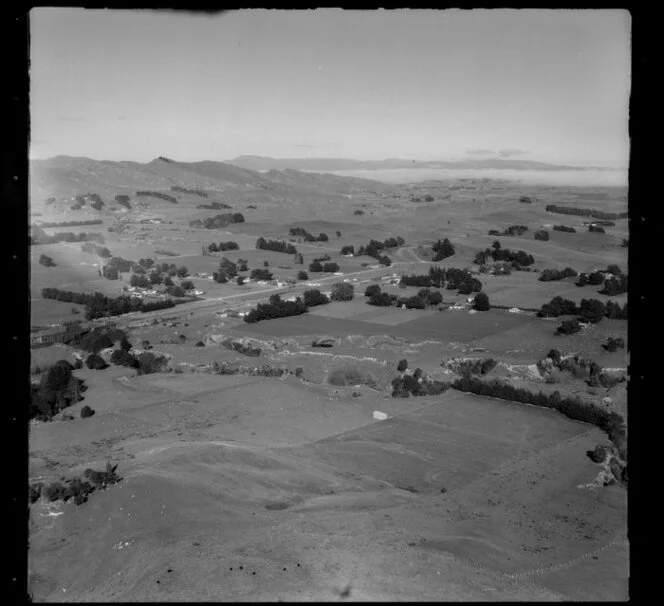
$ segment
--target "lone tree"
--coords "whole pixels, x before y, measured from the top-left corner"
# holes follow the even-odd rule
[[[397,370],[400,372],[404,372],[407,368],[408,367],[408,363],[406,359],[401,359],[403,360],[400,360],[397,366]]]
[[[330,298],[335,301],[349,301],[353,299],[354,293],[354,286],[350,283],[341,282],[333,285],[331,293]]]
[[[473,306],[475,310],[480,311],[486,311],[490,309],[490,304],[488,296],[483,292],[479,292],[475,297]]]
[[[376,294],[380,294],[381,293],[381,289],[380,285],[376,284],[371,284],[366,287],[364,294],[364,296],[369,297],[371,297]]]

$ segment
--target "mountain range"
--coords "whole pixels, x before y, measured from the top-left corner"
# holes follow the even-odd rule
[[[425,161],[401,159],[369,160],[360,160],[340,158],[290,158],[286,159],[249,155],[243,155],[227,161],[227,163],[239,167],[259,171],[291,169],[322,172],[331,171],[411,169],[496,169],[549,171],[598,169],[594,167],[585,167],[562,165],[526,160],[497,158],[479,159],[467,159],[456,161]]]

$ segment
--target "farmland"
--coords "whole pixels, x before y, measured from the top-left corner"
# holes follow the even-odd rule
[[[458,361],[493,361],[486,377],[536,393],[573,398],[625,417],[627,348],[606,349],[609,338],[627,338],[627,321],[604,318],[567,335],[554,334],[564,317],[544,319],[531,312],[557,297],[626,303],[627,295],[601,296],[600,285],[575,286],[575,279],[538,281],[543,269],[603,270],[612,263],[627,273],[627,219],[601,233],[587,233],[583,217],[546,212],[547,203],[622,213],[626,205],[626,188],[537,185],[487,179],[473,183],[461,179],[394,184],[293,171],[256,172],[221,163],[180,163],[159,158],[149,163],[81,165],[65,156],[35,170],[31,210],[43,223],[102,219],[102,225],[50,228],[46,232],[101,232],[112,255],[142,265],[109,280],[98,274],[103,258],[81,251],[81,243],[36,244],[30,248],[31,324],[36,328],[85,317],[85,306],[40,297],[42,287],[120,297],[134,275],[167,274],[176,287],[190,281],[203,295],[176,307],[102,318],[95,324],[102,333],[111,321],[128,339],[102,340],[98,354],[109,367],[84,364],[70,372],[85,385],[81,398],[48,420],[30,421],[30,481],[50,483],[114,463],[123,481],[96,492],[83,504],[40,498],[30,508],[30,588],[35,601],[334,600],[348,583],[359,600],[623,600],[629,567],[626,538],[626,483],[601,481],[603,466],[592,462],[585,452],[611,443],[607,433],[548,408],[466,393],[450,386],[461,377]],[[315,288],[326,294],[343,282],[354,285],[353,297],[309,307],[303,314],[249,323],[243,315],[276,294],[292,300]],[[424,309],[406,309],[405,301],[422,296],[419,287],[398,284],[402,275],[428,275],[429,270],[464,270],[475,287],[466,295],[457,287],[431,287],[443,300]],[[474,256],[498,240],[503,248],[533,255],[530,272],[516,267],[507,276],[481,272]],[[60,342],[32,349],[31,370],[35,385],[58,360],[88,359],[91,350]],[[221,259],[247,259],[246,277],[255,269],[269,269],[274,279],[238,285],[235,277],[215,282]],[[399,237],[403,243],[381,251],[393,264],[381,267],[374,256],[341,256],[342,246],[358,247]],[[444,383],[437,394],[396,398],[395,379]],[[242,213],[246,220],[220,229],[193,228],[189,223],[222,213]],[[130,361],[150,353],[166,360],[159,370],[117,363],[123,346]],[[303,257],[256,248],[258,237],[291,243]],[[107,207],[71,209],[75,195],[98,192]],[[375,307],[363,293],[374,284],[396,304]],[[455,254],[433,263],[432,245],[448,237]],[[326,242],[303,242],[288,232],[294,227],[329,236]],[[615,383],[589,377],[589,362],[615,373]],[[339,264],[338,274],[309,271],[314,258]],[[512,225],[528,225],[522,236],[488,236],[489,229],[503,230]],[[235,241],[239,249],[203,255],[204,245]],[[115,195],[129,195],[131,210],[109,210]],[[570,362],[545,372],[553,349]],[[175,196],[176,203],[154,196],[134,196],[140,189]],[[489,296],[489,310],[474,309],[479,291]],[[162,263],[186,268],[187,276],[159,269]],[[196,208],[217,201],[233,207],[222,211]],[[551,230],[559,223],[577,228],[576,234]],[[548,242],[532,237],[538,229],[549,229]],[[39,263],[42,253],[53,259],[52,267]],[[166,285],[151,284],[164,299]],[[95,415],[81,418],[84,405]],[[204,190],[207,199],[185,190]],[[414,202],[429,193],[433,202]]]

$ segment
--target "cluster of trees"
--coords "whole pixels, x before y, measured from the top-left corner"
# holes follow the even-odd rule
[[[205,198],[209,197],[207,193],[203,191],[194,189],[189,189],[178,186],[171,186],[171,190],[175,192],[179,192],[179,193],[196,195]]]
[[[217,210],[230,209],[232,208],[232,206],[222,202],[215,201],[208,204],[201,204],[196,206],[197,209]],[[251,206],[247,207],[251,209]]]
[[[103,201],[99,195],[94,193],[86,193],[88,194],[77,195],[75,198],[77,204],[73,206],[80,208],[85,205],[88,201],[92,201],[91,206],[93,208],[100,211],[104,205]]]
[[[502,249],[499,242],[495,241],[492,248],[488,248],[483,251],[479,251],[475,256],[474,263],[484,265],[490,257],[494,261],[503,261],[511,263],[514,269],[519,270],[523,267],[527,267],[531,265],[535,262],[534,257],[522,250],[514,251],[507,249]]]
[[[73,226],[96,225],[104,223],[101,219],[95,219],[93,220],[75,221],[53,222],[45,222],[40,224],[39,227],[45,228],[60,227]]]
[[[108,258],[112,257],[112,254],[108,248],[91,242],[85,242],[81,247],[81,251],[86,253],[95,255],[104,258]]]
[[[46,421],[51,420],[58,412],[83,399],[81,394],[85,389],[84,382],[71,374],[74,366],[66,360],[60,360],[42,373],[39,385],[31,384],[31,390],[28,411],[28,418]]]
[[[432,250],[435,254],[433,260],[434,262],[439,261],[454,255],[456,250],[449,240],[450,239],[445,238],[442,242],[439,240],[432,246]]]
[[[597,226],[591,223],[588,227],[588,232],[593,233],[600,233],[604,234],[605,232],[604,228],[602,227]]]
[[[596,406],[592,403],[582,401],[579,397],[569,398],[562,398],[558,390],[549,395],[541,392],[537,393],[531,392],[523,388],[518,388],[498,380],[484,381],[475,377],[462,377],[452,383],[451,388],[461,391],[473,393],[479,395],[524,403],[554,409],[568,417],[575,420],[593,424],[607,433],[612,442],[622,442],[626,434],[624,422],[621,416],[614,412]]]
[[[528,227],[524,225],[511,225],[504,230],[501,235],[512,236],[521,236],[524,232],[528,230]]]
[[[221,258],[218,271],[213,273],[213,279],[218,283],[226,283],[230,279],[235,278],[238,274],[238,265],[225,257]]]
[[[374,306],[388,307],[392,306],[399,307],[404,306],[408,309],[427,309],[425,307],[439,305],[443,300],[442,295],[437,291],[431,291],[426,288],[420,289],[416,295],[411,297],[400,297],[395,294],[391,294],[381,291],[380,285],[374,284],[368,286],[364,293],[366,297],[369,297],[367,303]]]
[[[372,238],[367,246],[360,246],[357,252],[358,256],[363,255],[367,255],[380,260],[380,253],[384,250],[405,245],[405,240],[401,237],[390,237],[382,242],[373,239]]]
[[[115,201],[119,204],[125,207],[131,211],[130,197],[126,195],[116,195],[115,197]]]
[[[230,224],[241,223],[245,221],[244,216],[240,213],[223,213],[215,216],[196,220],[190,222],[189,226],[197,228],[216,229],[225,227]]]
[[[613,264],[608,266],[605,270],[598,270],[594,271],[589,274],[581,273],[578,280],[575,285],[579,287],[583,287],[587,285],[598,285],[603,284],[603,288],[598,292],[602,294],[614,296],[622,294],[628,291],[628,278],[617,265]],[[605,277],[607,273],[612,276]]]
[[[615,296],[628,292],[628,279],[627,275],[621,274],[606,279],[602,289],[598,291],[601,294]]]
[[[519,198],[519,202],[524,203],[532,203],[532,199],[528,196],[522,196]]]
[[[352,245],[346,245],[341,248],[340,254],[343,255],[354,255],[355,253],[354,246]]]
[[[574,378],[584,380],[590,387],[603,387],[608,389],[614,386],[618,383],[626,380],[626,377],[617,377],[606,372],[595,362],[591,360],[583,358],[577,354],[563,359],[559,351],[553,348],[547,355],[546,359],[537,361],[537,367],[542,375],[546,375],[548,368],[570,373]]]
[[[268,250],[276,252],[292,254],[294,255],[298,252],[296,248],[291,244],[284,241],[271,240],[267,240],[260,236],[256,242],[256,249]]]
[[[204,247],[204,252],[221,252],[231,250],[239,250],[239,246],[236,242],[232,241],[228,241],[226,242],[219,242],[219,244],[212,243],[206,247]]]
[[[438,395],[451,387],[449,383],[431,379],[422,372],[421,368],[416,368],[412,374],[403,374],[392,380],[392,397],[399,397],[403,398],[412,396],[416,396]],[[406,367],[402,363],[407,363],[405,359],[399,362],[398,371],[401,367],[405,371]]]
[[[266,269],[256,268],[251,271],[250,277],[251,279],[269,281],[273,279],[273,273]]]
[[[549,303],[545,303],[537,314],[540,317],[557,317],[563,315],[575,315],[580,316],[582,320],[597,323],[604,317],[611,319],[628,319],[628,305],[627,303],[621,308],[619,304],[609,300],[606,304],[598,300],[592,299],[582,299],[579,306],[573,301],[556,296]]]
[[[109,297],[97,292],[92,294],[86,293],[77,293],[69,291],[63,291],[56,288],[43,288],[41,293],[43,298],[85,305],[85,318],[89,320],[109,316],[114,316],[137,311],[151,311],[169,307],[173,307],[173,303],[164,301],[152,303],[144,303],[139,299],[127,296],[122,296],[115,298]]]
[[[594,271],[589,274],[583,273],[579,274],[579,278],[575,285],[579,287],[583,287],[587,285],[599,285],[603,283],[605,279],[602,271]]]
[[[628,212],[618,213],[605,212],[592,209],[585,209],[553,205],[547,205],[544,209],[548,212],[553,213],[573,215],[588,217],[591,217],[595,219],[606,220],[619,220],[628,218]]]
[[[315,241],[325,242],[329,240],[328,236],[324,233],[320,233],[317,237],[307,231],[303,228],[299,227],[291,227],[289,230],[289,235],[298,237],[302,237],[306,242],[317,242]]]
[[[595,225],[606,227],[611,227],[615,226],[615,222],[608,220],[597,220],[592,223]]]
[[[178,203],[177,199],[173,196],[160,192],[150,191],[146,190],[136,191],[136,196],[150,196],[161,199],[165,200],[172,203]]]
[[[535,240],[548,241],[550,237],[548,231],[543,229],[539,229],[541,230],[537,230],[534,234],[534,238]]]
[[[77,506],[87,502],[89,495],[98,489],[103,489],[122,480],[116,473],[117,465],[112,466],[109,460],[105,471],[97,471],[87,467],[83,474],[83,479],[77,477],[66,480],[64,484],[59,481],[44,485],[41,481],[29,485],[29,492],[28,496],[29,504],[33,504],[43,497],[47,501],[52,502],[60,500],[66,502],[71,499]]]
[[[549,281],[556,281],[565,279],[569,277],[576,277],[579,273],[571,267],[567,267],[562,270],[548,269],[543,270],[539,275],[538,280],[546,282]]]
[[[49,256],[44,254],[41,254],[39,258],[39,263],[44,266],[47,267],[54,267],[57,265],[56,264],[53,259]]]
[[[315,273],[323,272],[328,273],[334,273],[339,271],[339,265],[335,262],[327,262],[323,264],[318,260],[314,260],[313,262],[309,264],[308,269],[310,272]]]
[[[555,231],[567,232],[572,233],[576,233],[576,229],[575,228],[562,225],[554,225],[552,229]]]
[[[455,268],[449,268],[445,269],[438,267],[430,267],[428,275],[403,275],[399,283],[408,286],[431,287],[442,288],[447,284],[447,290],[459,290],[459,294],[470,294],[473,292],[480,292],[482,288],[482,282],[474,277],[467,270]]]
[[[493,370],[497,365],[497,361],[492,358],[479,358],[472,360],[462,360],[457,363],[455,369],[456,372],[463,377],[469,377],[479,375],[484,376]]]
[[[283,301],[278,293],[270,296],[268,303],[260,303],[244,317],[245,322],[254,323],[259,321],[299,315],[303,314],[307,312],[307,307],[301,298],[298,297],[295,301]]]

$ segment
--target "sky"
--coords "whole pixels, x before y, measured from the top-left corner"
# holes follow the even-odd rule
[[[30,67],[31,159],[61,155],[84,156],[100,160],[132,160],[146,163],[159,155],[182,161],[227,160],[240,155],[373,159],[402,158],[425,160],[506,157],[566,164],[626,167],[629,154],[628,121],[631,61],[629,12],[622,10],[395,10],[357,11],[322,9],[304,11],[240,10],[210,16],[169,11],[37,8],[30,12]]]

